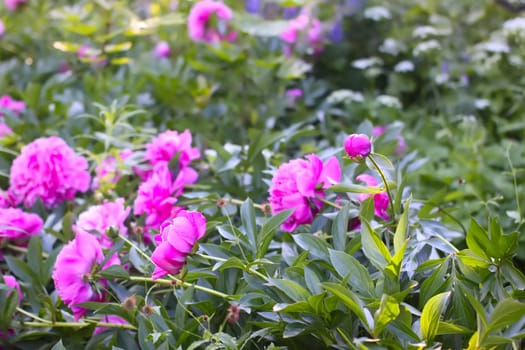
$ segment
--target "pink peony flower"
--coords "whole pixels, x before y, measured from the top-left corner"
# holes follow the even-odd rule
[[[128,324],[130,323],[126,320],[118,316],[114,315],[104,315],[104,316],[101,321],[102,322],[106,323],[121,324]],[[108,329],[110,329],[109,327],[99,326],[100,327],[96,327],[92,335],[96,335]]]
[[[233,11],[226,5],[223,2],[210,0],[202,0],[194,4],[188,16],[188,29],[190,38],[195,41],[203,41],[208,43],[212,43],[220,41],[234,41],[238,34],[234,31],[230,31],[229,33],[225,33],[228,28],[222,28],[222,30],[217,28],[221,26],[228,27],[228,23],[233,17]],[[217,18],[219,22],[218,24],[212,23],[213,16]]]
[[[315,197],[325,198],[324,189],[340,181],[341,175],[341,169],[337,158],[332,157],[323,163],[316,155],[312,154],[305,157],[309,160],[296,159],[281,165],[275,174],[272,180],[272,185],[269,190],[270,194],[269,201],[273,215],[288,209],[295,209],[292,215],[281,226],[283,230],[290,232],[296,229],[299,225],[313,222],[314,217],[322,207],[323,203]]]
[[[63,201],[73,199],[77,192],[85,192],[89,189],[90,176],[87,170],[88,166],[86,159],[75,154],[73,150],[59,137],[54,136],[46,138],[40,138],[23,147],[21,153],[12,163],[10,174],[10,190],[19,202],[23,202],[25,206],[31,207],[39,197],[47,208],[54,207]]]
[[[20,243],[26,241],[32,236],[38,234],[42,228],[43,224],[43,220],[38,215],[24,212],[20,209],[16,208],[0,208],[0,242],[7,240],[13,241],[16,243]]]
[[[18,101],[14,99],[8,95],[4,95],[0,97],[0,115],[3,115],[1,109],[6,109],[18,115],[25,110],[26,106],[24,102],[22,101]]]
[[[291,46],[295,45],[300,39],[302,34],[306,32],[308,44],[314,49],[315,53],[321,52],[322,40],[322,29],[321,22],[317,19],[311,19],[307,14],[302,14],[290,21],[288,27],[281,33],[280,37],[288,46],[286,51],[289,55],[291,52]]]
[[[155,48],[154,53],[155,57],[160,58],[166,58],[170,56],[171,52],[170,47],[168,43],[164,41],[160,41]]]
[[[55,284],[56,290],[62,301],[70,307],[73,312],[76,321],[87,312],[87,309],[75,305],[85,302],[96,302],[103,301],[105,296],[104,289],[107,283],[105,279],[99,279],[96,283],[93,279],[93,274],[97,271],[102,270],[112,265],[119,265],[120,261],[116,254],[108,260],[106,264],[101,268],[100,265],[104,259],[104,255],[100,244],[97,240],[95,236],[83,232],[79,232],[74,239],[64,246],[58,255],[56,260],[52,277]]]
[[[157,247],[154,251],[151,257],[156,266],[152,276],[153,279],[157,279],[169,274],[176,274],[181,270],[185,263],[186,256],[191,252],[197,240],[203,237],[206,231],[206,218],[199,212],[181,210],[176,217],[163,223],[160,229],[160,234],[155,237]]]
[[[119,153],[120,160],[113,156],[110,156],[104,159],[101,163],[96,166],[95,170],[95,174],[91,188],[93,190],[97,190],[101,185],[111,183],[109,184],[114,184],[118,182],[121,177],[121,173],[119,169],[119,164],[123,161],[130,157],[134,153],[130,150],[124,150]]]
[[[387,212],[389,204],[389,200],[388,195],[385,191],[380,193],[374,194],[373,200],[374,202],[374,209],[375,215],[387,221],[390,217]],[[373,176],[366,174],[362,174],[357,176],[355,180],[365,182],[367,186],[377,186],[378,184],[376,180]],[[358,194],[358,200],[362,202],[371,196],[371,194]]]
[[[2,20],[0,20],[0,38],[5,32],[5,26]]]
[[[351,159],[356,161],[360,161],[365,158],[370,154],[371,150],[371,144],[370,140],[367,135],[361,134],[351,134],[345,139],[344,144],[344,148],[346,153]]]
[[[2,122],[0,122],[0,138],[3,138],[9,136],[13,134],[13,130],[6,124]]]
[[[155,166],[151,175],[148,179],[139,186],[137,198],[134,203],[134,215],[146,214],[145,229],[158,229],[161,223],[172,217],[179,208],[173,205],[177,202],[177,197],[182,193],[184,176],[183,172],[180,172],[178,177],[174,180],[166,162],[161,162]]]
[[[16,205],[16,199],[10,191],[6,191],[0,190],[0,208],[8,208],[12,207]]]
[[[286,95],[288,104],[292,105],[296,103],[297,100],[303,96],[303,92],[302,89],[298,88],[294,88],[286,91]]]
[[[10,275],[4,275],[3,277],[5,285],[6,285],[13,289],[17,291],[19,298],[19,303],[22,301],[23,295],[19,284],[15,277]]]
[[[17,10],[19,6],[27,2],[27,0],[4,0],[4,3],[7,8],[12,11],[13,11]]]
[[[100,205],[91,206],[87,210],[80,214],[76,223],[73,228],[76,233],[82,232],[86,233],[95,234],[102,247],[108,249],[113,246],[113,240],[108,236],[107,231],[110,227],[114,228],[119,233],[127,237],[128,230],[124,223],[130,212],[130,207],[125,207],[123,198],[119,198],[112,202],[107,201]]]
[[[398,155],[402,153],[406,150],[407,147],[406,142],[402,135],[398,135],[398,144],[394,153]],[[382,126],[378,126],[373,128],[372,134],[374,137],[378,137],[384,134],[386,130],[386,127]]]

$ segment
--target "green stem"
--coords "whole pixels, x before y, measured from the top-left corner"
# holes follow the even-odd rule
[[[323,203],[335,208],[340,209],[343,207],[341,206],[340,206],[324,198],[317,196],[315,198]]]
[[[24,253],[27,254],[29,249],[21,247],[15,245],[7,244],[5,247],[9,249],[20,253]],[[47,253],[43,252],[42,253],[42,257],[47,259],[49,256]]]
[[[263,280],[266,281],[268,280],[268,277],[259,272],[258,271],[248,267],[244,266],[243,270],[250,274],[251,274],[258,277]],[[206,259],[213,260],[220,262],[224,262],[228,260],[227,259],[216,257],[198,253],[195,253],[192,255]]]
[[[128,280],[136,282],[144,282],[162,285],[169,286],[175,286],[179,285],[186,288],[190,288],[192,287],[197,290],[219,297],[226,299],[231,299],[232,297],[227,294],[208,288],[186,282],[183,281],[173,276],[169,275],[169,279],[158,279],[154,280],[148,277],[134,276],[129,276]]]
[[[154,264],[154,263],[151,259],[151,257],[141,250],[135,243],[131,241],[126,237],[120,234],[119,233],[119,238],[120,238],[124,241],[131,247],[133,248],[141,255],[151,263]]]
[[[390,209],[392,217],[392,220],[395,221],[395,213],[392,194],[388,182],[384,173],[374,158],[372,154],[371,153],[368,157],[371,162],[374,166],[378,172],[385,186],[386,191],[389,199]]]
[[[245,204],[244,203],[244,201],[238,199],[228,198],[224,198],[222,199],[232,204],[239,205]],[[265,212],[265,205],[261,205],[259,204],[253,203],[253,206],[264,212]]]

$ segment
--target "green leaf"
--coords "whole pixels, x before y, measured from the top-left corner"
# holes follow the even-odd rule
[[[366,268],[356,259],[354,257],[343,252],[332,250],[330,248],[329,253],[330,261],[339,275],[344,279],[348,278],[348,285],[354,288],[357,292],[369,297],[373,294],[374,286],[372,279]]]
[[[31,269],[36,275],[40,277],[42,282],[45,282],[42,280],[45,276],[42,270],[44,266],[42,259],[42,245],[41,240],[39,236],[32,236],[29,243],[27,256],[28,264]]]
[[[125,270],[122,266],[118,265],[112,265],[107,268],[103,270],[98,273],[101,277],[109,279],[127,279],[129,278],[129,274],[127,270]]]
[[[364,312],[364,307],[361,301],[353,292],[346,288],[338,284],[332,283],[323,283],[322,287],[335,296],[347,306],[361,321],[367,330],[370,331],[370,326],[366,316]]]
[[[243,231],[247,238],[253,254],[255,254],[257,249],[256,235],[257,229],[255,217],[255,212],[252,200],[248,198],[241,206],[240,212],[241,214],[241,219],[244,230]]]
[[[274,312],[289,313],[298,313],[296,312],[305,313],[314,313],[313,309],[309,303],[305,301],[301,301],[292,304],[280,303],[274,305],[272,309]]]
[[[390,261],[391,257],[390,253],[385,245],[379,237],[372,228],[368,221],[362,218],[361,238],[362,242],[362,248],[365,255],[378,270],[383,271],[386,266]]]
[[[311,296],[309,292],[300,285],[292,280],[278,279],[269,279],[269,283],[285,293],[286,296],[297,302],[302,301],[307,301],[310,296]]]
[[[488,333],[496,331],[517,323],[519,321],[525,319],[525,304],[524,304],[512,299],[508,298],[499,302],[494,309],[491,315],[486,331]]]
[[[433,296],[442,291],[448,287],[448,281],[449,281],[446,277],[448,273],[450,261],[450,259],[448,256],[443,262],[429,277],[425,279],[421,285],[420,294],[420,301],[419,305],[421,307]]]
[[[437,335],[452,334],[469,334],[473,333],[473,331],[469,329],[462,326],[453,324],[451,323],[440,321],[437,333]]]
[[[451,293],[450,292],[446,292],[434,296],[427,302],[423,308],[420,321],[420,325],[421,333],[423,337],[426,341],[428,345],[432,344],[434,338],[438,333],[440,321],[440,317],[444,310],[448,299]]]
[[[287,135],[283,132],[276,132],[268,134],[267,132],[259,132],[255,138],[255,140],[248,150],[247,159],[248,164],[252,164],[257,156],[261,153],[262,150],[275,143]]]
[[[384,189],[378,186],[366,186],[354,184],[336,184],[332,186],[328,189],[335,192],[348,193],[373,194],[384,192]]]
[[[245,269],[245,265],[244,264],[239,258],[235,257],[232,257],[223,262],[219,262],[215,264],[212,270],[214,271],[219,270],[217,271],[222,271],[229,268],[235,268],[243,270]]]
[[[374,336],[377,337],[381,334],[388,324],[397,318],[400,313],[400,309],[399,304],[397,300],[391,296],[384,294],[383,295],[380,302],[380,306],[374,315]]]
[[[312,256],[317,259],[328,260],[328,244],[322,239],[309,233],[299,234],[291,235],[297,245],[303,249],[309,251]]]
[[[262,226],[260,231],[258,235],[258,247],[256,257],[261,258],[265,255],[270,244],[274,236],[276,230],[280,227],[282,223],[288,219],[290,215],[294,212],[294,209],[290,209],[281,212],[269,218]]]
[[[348,227],[349,215],[350,217],[349,211],[351,207],[351,203],[347,203],[340,209],[334,220],[332,224],[332,237],[335,250],[345,250]]]
[[[72,231],[72,225],[74,218],[73,213],[69,212],[67,212],[64,216],[62,222],[62,231],[63,235],[61,239],[65,243],[66,243],[71,240],[74,236],[73,232]]]
[[[376,153],[373,153],[369,155],[369,157],[373,157],[376,162],[382,170],[390,170],[395,169],[394,165],[392,163],[389,158],[384,155]],[[376,170],[374,165],[370,163],[369,165],[369,161],[367,159],[367,165],[368,165],[371,170]]]
[[[408,226],[408,217],[410,205],[412,198],[413,197],[409,197],[404,205],[404,210],[402,214],[399,219],[399,220],[394,236],[394,249],[395,253],[399,252],[405,241],[407,236]]]

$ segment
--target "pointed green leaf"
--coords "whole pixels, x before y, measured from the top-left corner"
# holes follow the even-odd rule
[[[451,293],[450,292],[446,292],[434,296],[426,303],[422,311],[420,322],[420,327],[422,336],[426,340],[428,345],[432,344],[434,338],[438,333],[440,321],[440,317],[444,310],[448,299]]]

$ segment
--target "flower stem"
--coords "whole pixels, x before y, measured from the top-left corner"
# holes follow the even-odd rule
[[[395,221],[395,211],[393,201],[393,197],[387,180],[385,174],[381,168],[376,161],[372,154],[371,153],[368,157],[371,162],[374,166],[378,172],[385,186],[386,191],[389,199],[390,209],[392,217],[392,220]]]
[[[23,247],[15,246],[17,245],[7,244],[6,247],[7,248],[14,251],[21,253],[25,253],[26,254],[28,253],[28,249]],[[44,258],[48,258],[49,256],[47,253],[43,252],[42,253],[42,257]]]
[[[315,198],[323,203],[328,205],[337,209],[341,209],[343,207],[339,205],[319,196],[316,196]]]
[[[131,247],[133,248],[141,255],[151,263],[154,264],[154,262],[152,261],[150,256],[148,255],[138,247],[135,243],[131,241],[126,237],[120,234],[119,233],[119,238],[120,238],[124,241]]]
[[[181,280],[175,277],[170,275],[169,278],[171,279],[159,279],[153,280],[152,278],[139,276],[129,276],[128,280],[136,282],[144,282],[162,285],[169,286],[175,286],[179,285],[186,288],[190,288],[192,287],[197,290],[216,296],[226,299],[233,299],[230,295],[208,288],[194,284],[189,283]]]
[[[239,205],[245,204],[244,203],[244,201],[238,199],[230,198],[224,198],[222,199],[232,204]],[[265,205],[264,205],[253,203],[253,206],[264,212],[266,211]]]

